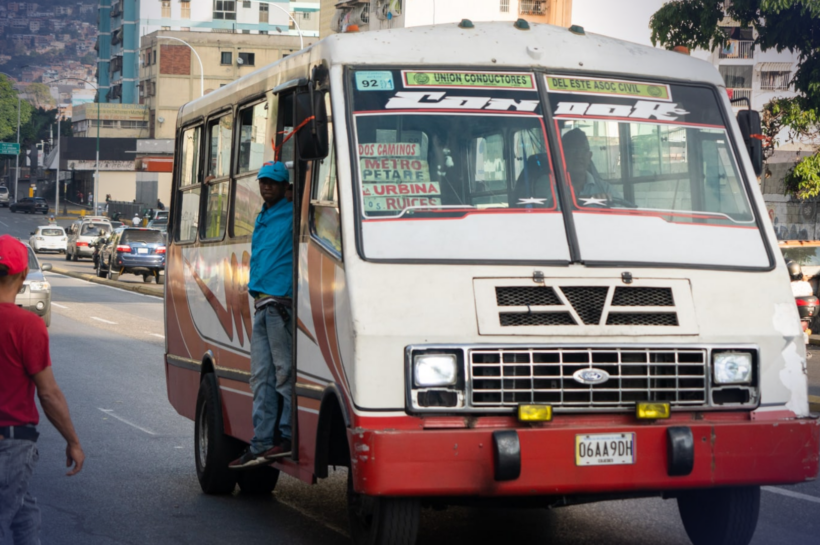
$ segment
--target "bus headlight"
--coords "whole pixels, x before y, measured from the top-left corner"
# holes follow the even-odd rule
[[[430,387],[455,385],[457,380],[457,357],[453,354],[418,354],[414,356],[413,365],[414,382],[417,387],[425,388]]]
[[[721,385],[730,384],[750,384],[752,380],[753,359],[751,353],[741,352],[721,352],[713,354],[713,373],[715,384]]]

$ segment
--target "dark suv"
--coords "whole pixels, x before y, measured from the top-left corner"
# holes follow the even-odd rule
[[[159,230],[140,228],[126,228],[114,232],[112,237],[101,249],[96,269],[98,277],[106,277],[112,280],[117,280],[121,274],[132,274],[143,277],[143,282],[150,282],[152,278],[158,284],[164,284],[164,276],[159,273],[164,270],[166,249],[162,234]]]
[[[37,213],[48,214],[49,210],[49,207],[45,199],[36,197],[35,198],[25,197],[10,205],[10,211],[14,212]]]

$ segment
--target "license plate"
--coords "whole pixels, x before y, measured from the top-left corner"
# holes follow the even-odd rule
[[[146,254],[148,253],[148,249],[146,248],[138,248],[137,251],[138,254]]]
[[[621,433],[619,434],[604,434],[576,435],[576,466],[623,465],[635,464],[635,433]]]

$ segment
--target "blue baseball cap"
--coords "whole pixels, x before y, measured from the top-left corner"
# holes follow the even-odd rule
[[[275,181],[276,182],[289,182],[289,173],[283,162],[266,162],[259,171],[257,179],[267,178]]]

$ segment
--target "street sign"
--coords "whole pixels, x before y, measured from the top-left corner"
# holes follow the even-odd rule
[[[20,148],[19,144],[15,143],[8,143],[0,142],[0,155],[18,155]]]

